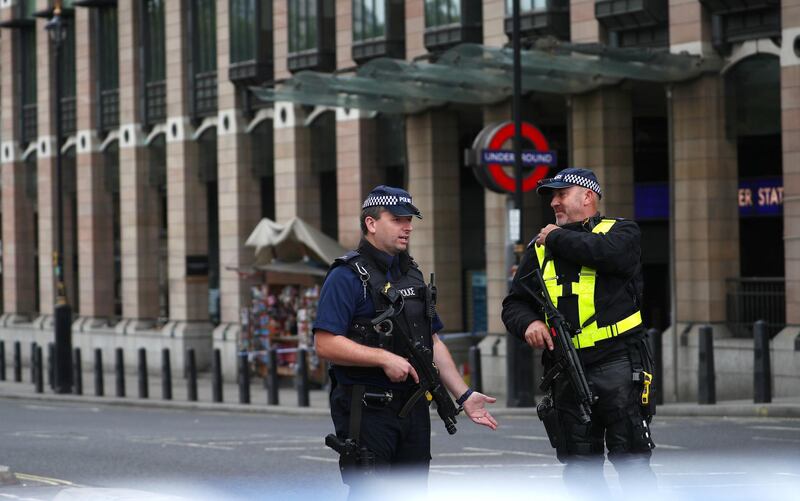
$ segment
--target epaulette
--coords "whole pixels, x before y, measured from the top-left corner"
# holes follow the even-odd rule
[[[347,263],[353,259],[359,257],[360,253],[359,252],[355,250],[351,250],[342,256],[339,257],[334,260],[335,264],[336,263],[342,264]]]

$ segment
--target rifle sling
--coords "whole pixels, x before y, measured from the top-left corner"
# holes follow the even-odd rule
[[[399,418],[405,418],[411,411],[416,403],[420,398],[424,396],[427,391],[426,389],[420,386],[408,399],[398,414]]]

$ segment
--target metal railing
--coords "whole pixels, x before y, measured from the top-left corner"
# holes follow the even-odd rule
[[[774,337],[786,325],[785,292],[785,278],[742,277],[726,279],[726,323],[734,337],[752,338],[752,324],[758,320],[765,320],[767,327],[767,331],[770,337]]]

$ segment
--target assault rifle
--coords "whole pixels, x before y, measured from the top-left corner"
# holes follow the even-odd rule
[[[580,360],[572,340],[572,334],[573,330],[563,315],[554,305],[542,278],[541,271],[537,268],[533,272],[518,279],[518,283],[537,301],[544,311],[554,342],[556,361],[543,377],[540,387],[542,391],[549,392],[556,379],[565,372],[574,391],[578,405],[579,417],[582,423],[586,424],[591,421],[591,406],[596,400],[591,391]],[[539,292],[534,292],[523,281],[531,276]],[[575,334],[581,331],[576,330]]]
[[[429,393],[436,404],[437,412],[444,423],[448,433],[452,435],[456,433],[456,417],[460,410],[456,406],[442,383],[438,369],[434,363],[432,350],[419,342],[413,342],[411,338],[411,330],[403,312],[403,297],[395,288],[387,285],[381,292],[390,302],[389,307],[380,315],[371,321],[377,332],[392,332],[392,325],[397,321],[400,332],[398,336],[403,344],[405,353],[420,378],[418,387],[399,412],[399,417],[406,417],[418,400]],[[435,290],[433,274],[431,274],[431,283],[428,288],[433,297],[427,296],[426,301],[428,305],[427,315],[432,318],[435,311],[431,299],[435,302]],[[400,305],[395,309],[396,304]]]

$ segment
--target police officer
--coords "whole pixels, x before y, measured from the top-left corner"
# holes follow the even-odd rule
[[[419,382],[417,371],[405,357],[397,336],[405,335],[430,350],[443,384],[473,422],[495,429],[498,423],[484,406],[496,399],[471,390],[463,381],[447,348],[436,334],[444,326],[431,305],[432,299],[418,266],[407,252],[412,228],[412,217],[422,218],[409,193],[398,188],[381,185],[374,188],[363,202],[360,220],[362,236],[358,249],[338,259],[332,266],[321,291],[314,331],[318,356],[332,362],[331,414],[337,438],[357,441],[360,450],[356,466],[340,457],[343,481],[350,485],[351,498],[357,497],[362,478],[385,478],[383,474],[401,469],[418,473],[418,480],[426,485],[430,457],[430,436],[431,428],[428,399],[424,397],[408,404]],[[402,293],[402,310],[394,319],[393,332],[382,337],[371,321],[390,306],[383,292],[391,287]],[[399,416],[405,407],[405,416]]]
[[[592,407],[591,422],[585,425],[580,421],[576,398],[567,376],[557,378],[552,391],[552,399],[557,416],[557,458],[565,465],[563,476],[568,488],[587,490],[597,496],[598,488],[607,489],[603,475],[604,445],[608,450],[608,458],[617,470],[622,487],[655,486],[655,476],[649,466],[652,444],[648,425],[652,412],[642,401],[649,402],[649,378],[653,371],[640,312],[642,288],[639,227],[634,221],[602,217],[596,208],[603,193],[594,173],[588,169],[566,168],[552,178],[541,180],[536,192],[552,194],[551,206],[555,214],[556,224],[547,224],[529,244],[522,258],[509,294],[503,301],[502,318],[508,330],[534,348],[545,349],[542,360],[546,370],[552,365],[554,346],[544,316],[528,292],[536,288],[531,282],[527,291],[519,282],[538,267],[553,301],[575,331],[572,338],[596,402]]]

